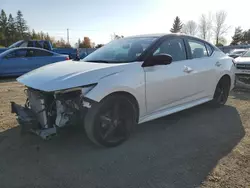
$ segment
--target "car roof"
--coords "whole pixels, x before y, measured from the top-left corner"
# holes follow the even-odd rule
[[[52,51],[48,51],[48,50],[42,48],[30,47],[18,47],[16,48],[11,48],[1,53],[0,52],[0,57],[4,56],[9,53],[10,53],[15,50],[21,49],[25,50],[29,49],[38,50],[46,51],[55,55],[62,55],[64,54],[59,54]]]
[[[125,37],[126,38],[148,38],[146,37],[151,38],[159,38],[164,37],[179,36],[183,36],[191,38],[198,40],[203,41],[207,43],[208,43],[213,46],[211,43],[205,40],[194,36],[188,35],[184,33],[157,33],[155,34],[147,34],[137,35]]]
[[[156,33],[154,34],[145,34],[137,35],[127,36],[132,38],[139,37],[156,37],[171,36],[186,36],[196,38],[198,37],[196,37],[182,33]],[[127,38],[126,36],[125,38]]]
[[[143,37],[148,38],[146,37],[151,38],[153,37],[154,38],[159,38],[168,34],[164,33],[157,33],[155,34],[148,34],[134,35],[126,37],[124,38],[135,38],[139,37],[137,38]]]
[[[21,49],[25,50],[29,49],[38,50],[46,51],[51,53],[55,53],[52,51],[50,51],[43,48],[31,47],[18,47],[14,48],[10,48],[13,50]]]

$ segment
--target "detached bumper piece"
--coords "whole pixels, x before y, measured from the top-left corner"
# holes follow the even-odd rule
[[[15,102],[11,102],[11,113],[15,113],[17,116],[17,120],[21,128],[21,133],[24,133],[33,129],[37,129],[39,128],[39,124],[34,113],[28,108],[17,104]]]
[[[50,139],[53,135],[56,135],[56,129],[55,127],[46,129],[40,129],[40,125],[38,121],[37,120],[36,116],[32,111],[31,109],[27,108],[15,103],[16,102],[11,102],[11,113],[15,113],[17,117],[17,120],[21,128],[21,133],[32,132],[38,135],[42,138],[46,140]]]

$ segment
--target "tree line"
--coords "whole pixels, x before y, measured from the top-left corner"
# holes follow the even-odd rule
[[[240,28],[242,27],[236,27],[234,33],[234,37],[233,35],[231,45],[235,45],[244,44],[242,45],[246,44],[250,44],[250,29],[243,31],[244,30]]]
[[[19,10],[18,9],[16,17],[13,17],[12,14],[9,14],[8,18],[4,10],[1,10],[0,17],[0,45],[5,46],[7,46],[14,42],[15,42],[20,39],[25,38],[28,36],[28,27],[25,20],[24,20],[22,12]]]
[[[199,19],[198,23],[192,20],[190,20],[183,24],[178,16],[174,19],[174,22],[172,27],[169,32],[175,33],[180,32],[193,36],[197,36],[205,40],[211,41],[209,40],[213,39],[216,46],[221,46],[225,45],[227,41],[226,42],[225,36],[227,33],[230,27],[226,23],[227,13],[224,11],[219,11],[214,14],[214,15],[210,13],[206,15],[207,14],[202,14]],[[243,31],[240,27],[236,27],[230,45],[249,44],[250,44],[250,29]]]
[[[42,32],[44,31],[36,32],[33,28],[30,32],[30,29],[21,11],[19,10],[18,10],[16,15],[14,18],[12,14],[7,15],[3,8],[0,12],[0,47],[7,47],[15,42],[19,41],[20,40],[48,40],[52,43],[53,47],[70,47],[72,46],[68,43],[62,38],[59,40],[55,40],[55,38],[47,33]],[[84,37],[83,40],[79,40],[77,46],[79,47],[86,48],[90,48],[95,47],[94,43],[90,41],[89,37]],[[97,44],[99,45],[96,45],[97,48],[102,46],[102,44]]]
[[[23,15],[21,11],[19,10],[18,10],[16,15],[14,18],[12,14],[7,15],[3,9],[2,8],[0,15],[0,46],[6,47],[17,41],[22,40],[26,40],[30,39],[33,40],[47,40],[51,41],[54,47],[70,47],[70,44],[68,44],[62,39],[56,41],[54,37],[52,37],[47,33],[42,32],[37,32],[33,29],[31,32],[30,30],[26,20],[25,20]]]
[[[214,14],[210,13],[201,15],[197,23],[193,20],[190,20],[183,24],[181,20],[177,15],[174,20],[172,28],[171,27],[170,32],[174,33],[181,32],[190,35],[199,37],[205,40],[211,41],[212,38],[216,46],[222,46],[226,44],[225,36],[230,28],[226,23],[227,13],[224,11],[219,11]],[[34,40],[48,40],[52,42],[53,47],[72,47],[62,38],[59,40],[55,40],[55,38],[47,33],[41,32],[36,32],[33,28],[31,31],[21,11],[18,10],[15,17],[12,16],[12,14],[7,15],[4,10],[1,10],[0,17],[0,46],[4,46],[6,47],[19,40],[25,40],[29,39]],[[231,45],[246,44],[250,44],[250,29],[243,31],[240,26],[235,28],[234,36],[232,36],[232,40]],[[84,37],[83,40],[79,39],[75,46],[82,48],[91,48],[95,47],[98,48],[104,45],[100,44],[95,45],[95,43],[91,42],[90,37]],[[111,38],[113,40],[125,37],[124,36],[120,36],[114,33]]]
[[[190,20],[183,24],[178,16],[174,19],[173,27],[169,30],[173,33],[181,32],[189,35],[196,36],[209,41],[213,38],[215,45],[220,46],[225,44],[226,42],[225,36],[227,33],[230,27],[226,23],[227,13],[224,11],[219,11],[212,15],[211,13],[207,14],[202,14],[199,19],[198,23],[197,24],[194,20]]]

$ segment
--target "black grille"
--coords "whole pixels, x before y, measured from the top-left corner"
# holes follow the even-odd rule
[[[236,64],[236,67],[237,69],[241,69],[250,70],[250,64]]]
[[[236,74],[236,79],[246,84],[250,84],[250,75],[246,74]]]

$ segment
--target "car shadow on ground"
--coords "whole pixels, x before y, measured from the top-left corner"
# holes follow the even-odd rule
[[[109,188],[128,187],[179,187],[198,187],[216,165],[219,160],[230,152],[244,136],[245,132],[239,115],[237,111],[234,107],[228,106],[212,109],[206,104],[146,123],[137,126],[136,130],[132,137],[124,144],[115,148],[101,148],[94,145],[88,140],[80,127],[68,128],[62,131],[60,135],[49,141],[44,141],[33,135],[20,136],[18,127],[0,133],[0,187],[68,187],[101,188],[105,187]]]

